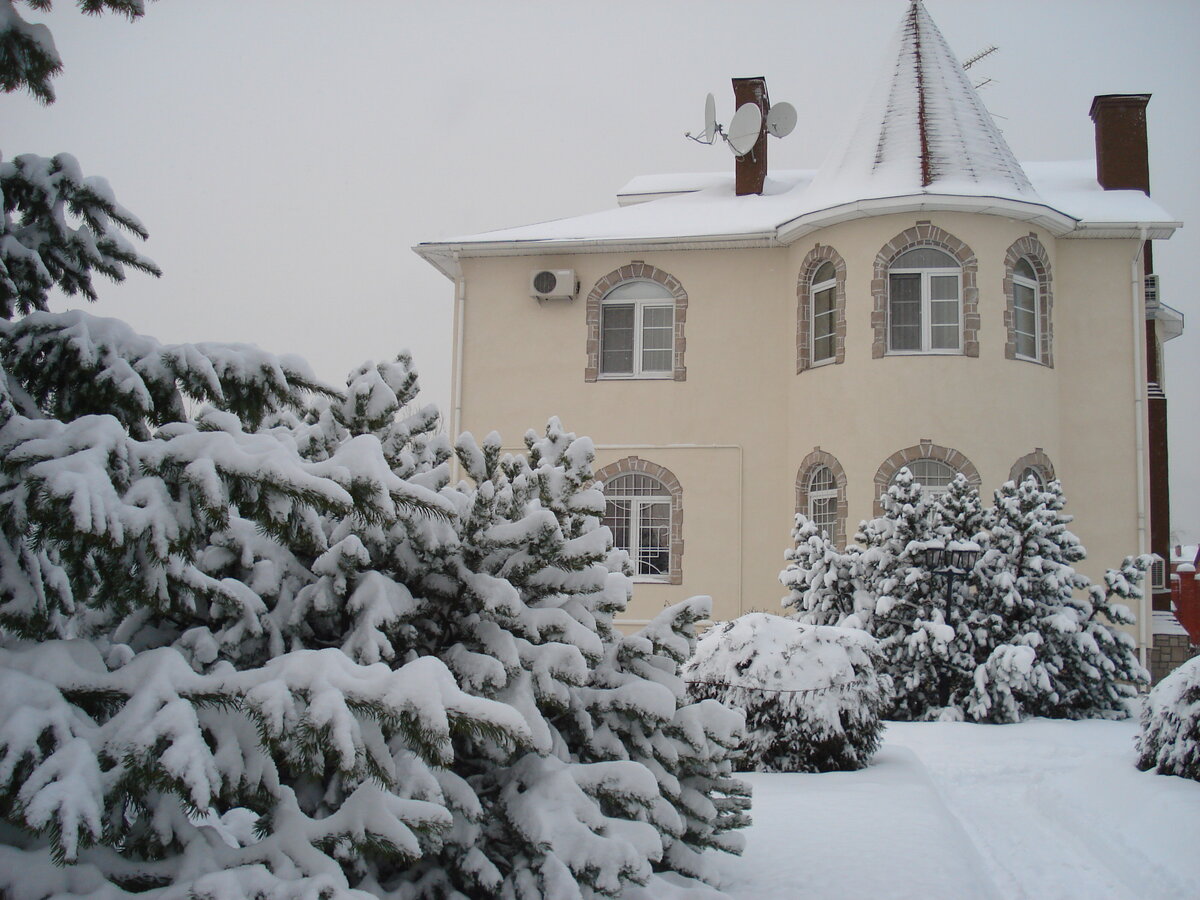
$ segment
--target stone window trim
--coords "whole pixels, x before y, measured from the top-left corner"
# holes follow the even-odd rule
[[[1006,302],[1003,318],[1006,331],[1005,358],[1053,368],[1052,291],[1052,272],[1047,252],[1035,233],[1031,232],[1013,243],[1006,252],[1004,268],[1003,292]],[[1037,275],[1038,289],[1038,313],[1039,359],[1035,360],[1018,356],[1015,330],[1014,291],[1013,275],[1016,265],[1023,258],[1028,261]]]
[[[893,261],[903,253],[921,247],[932,247],[950,254],[957,262],[961,270],[962,357],[978,357],[980,320],[977,278],[978,263],[975,255],[969,246],[950,233],[924,220],[892,238],[878,253],[874,262],[871,290],[873,298],[871,321],[873,333],[872,358],[888,356],[888,275]]]
[[[933,459],[944,463],[966,477],[970,485],[978,489],[981,485],[982,481],[977,469],[965,454],[955,449],[935,444],[929,438],[922,438],[918,444],[895,452],[881,464],[874,478],[874,514],[877,518],[884,512],[880,498],[887,491],[896,472],[913,461],[919,459]]]
[[[817,243],[805,257],[801,265],[797,283],[797,336],[796,340],[797,358],[797,375],[813,367],[811,333],[812,323],[811,298],[812,278],[820,267],[827,261],[835,266],[835,355],[832,361],[823,361],[821,365],[843,363],[845,357],[846,323],[845,263],[842,257],[830,246]]]
[[[623,283],[631,281],[651,281],[663,286],[674,298],[674,344],[672,374],[669,380],[686,381],[684,357],[686,346],[685,329],[688,295],[680,282],[673,275],[640,260],[636,260],[606,274],[597,281],[587,296],[585,310],[587,332],[586,343],[586,364],[584,376],[585,383],[603,380],[600,376],[600,321],[602,300],[612,289]]]
[[[1038,447],[1032,452],[1023,456],[1016,460],[1010,470],[1009,480],[1019,484],[1020,476],[1026,468],[1035,468],[1042,474],[1046,483],[1056,480],[1055,470],[1052,462],[1042,448]]]
[[[809,516],[809,500],[808,493],[813,473],[822,466],[829,468],[833,475],[837,491],[836,506],[836,515],[833,532],[829,537],[836,547],[844,547],[846,542],[845,526],[848,513],[847,478],[844,469],[836,457],[817,446],[802,461],[798,469],[795,486],[796,512]]]
[[[682,583],[682,558],[684,550],[683,531],[683,492],[679,481],[671,471],[663,466],[635,456],[628,456],[602,467],[594,472],[593,481],[598,486],[619,475],[630,473],[645,474],[658,480],[670,495],[671,502],[670,549],[669,575],[667,579],[651,581],[646,583],[663,583],[677,585]]]

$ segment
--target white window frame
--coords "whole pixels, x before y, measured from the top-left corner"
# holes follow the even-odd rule
[[[962,268],[957,263],[953,266],[930,268],[901,268],[889,267],[888,272],[887,294],[888,314],[887,335],[888,355],[963,355],[963,321]],[[920,315],[921,347],[917,349],[896,349],[892,347],[892,288],[891,275],[921,275],[920,294]],[[932,320],[931,311],[932,299],[931,280],[936,277],[954,277],[956,286],[957,320],[958,325],[957,346],[953,348],[932,348]],[[939,247],[925,247],[917,246],[905,251],[925,249],[936,251],[953,261],[955,257]]]
[[[670,583],[672,569],[673,499],[671,493],[661,481],[651,475],[639,473],[641,477],[654,482],[658,488],[657,493],[621,494],[606,498],[606,508],[602,521],[607,527],[611,519],[608,504],[629,503],[629,511],[626,526],[629,537],[628,546],[619,545],[614,532],[614,548],[625,549],[634,568],[633,581],[641,582]],[[666,565],[660,573],[639,573],[641,544],[641,519],[649,506],[660,504],[666,507],[665,539]],[[622,473],[608,480],[607,484],[628,476],[629,473]]]
[[[838,496],[838,489],[837,480],[832,469],[827,465],[822,464],[815,467],[808,476],[807,495],[808,508],[807,512],[809,520],[820,527],[828,538],[833,539],[837,528],[838,516],[837,504]],[[817,503],[822,501],[831,501],[831,514],[829,523],[827,528],[818,522],[815,508]],[[827,472],[830,487],[817,490],[814,487],[821,472]]]
[[[828,265],[833,269],[833,276],[821,282],[813,284],[809,292],[810,355],[809,366],[813,368],[836,362],[837,356],[836,340],[837,330],[837,304],[836,289],[837,285],[836,268],[827,262],[821,264],[817,271]],[[828,336],[832,336],[834,345],[830,355],[821,359],[817,358],[818,339],[816,301],[817,295],[826,291],[833,291],[833,304],[830,310],[826,315],[831,326]]]
[[[606,380],[657,379],[672,379],[674,375],[675,343],[675,302],[673,297],[663,297],[661,287],[653,282],[625,282],[616,287],[601,301],[599,329],[598,379]],[[634,309],[632,364],[630,372],[609,372],[604,370],[605,356],[605,335],[604,318],[606,309],[629,307]],[[646,326],[645,321],[646,311],[655,309],[667,309],[670,315],[670,339],[668,348],[669,360],[665,370],[643,368],[643,355]],[[653,291],[658,295],[651,297],[614,297],[610,295],[634,284],[645,284],[648,291]]]
[[[1041,306],[1040,285],[1036,277],[1032,279],[1017,272],[1017,266],[1014,266],[1011,275],[1013,287],[1013,311],[1012,316],[1013,340],[1016,358],[1041,363],[1041,345],[1042,341],[1040,312]],[[1033,330],[1032,334],[1034,351],[1032,356],[1020,352],[1020,335],[1029,333],[1018,330],[1018,287],[1024,287],[1032,291],[1033,305],[1032,313],[1033,321]],[[1017,262],[1024,261],[1032,269],[1033,265],[1027,258],[1023,257]]]
[[[1033,465],[1026,465],[1022,470],[1019,483],[1023,483],[1031,474],[1035,479],[1039,490],[1045,490],[1048,480],[1044,471],[1039,466]]]

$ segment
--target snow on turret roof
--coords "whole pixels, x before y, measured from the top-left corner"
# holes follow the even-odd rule
[[[1038,196],[970,82],[967,74],[920,1],[913,0],[885,58],[885,62],[857,119],[836,144],[813,182],[812,193],[832,203],[872,196],[888,196],[921,192],[996,196],[1037,201]]]

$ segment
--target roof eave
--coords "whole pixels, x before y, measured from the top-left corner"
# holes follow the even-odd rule
[[[805,214],[780,225],[777,231],[781,243],[788,244],[815,230],[846,221],[883,215],[916,212],[964,212],[996,215],[1040,225],[1056,236],[1064,236],[1072,232],[1079,224],[1078,220],[1046,204],[993,196],[924,193],[858,200],[832,206]]]
[[[460,260],[466,258],[636,252],[651,248],[663,250],[724,249],[760,249],[780,246],[775,230],[740,234],[689,235],[646,237],[543,240],[474,241],[451,243],[422,243],[411,248],[450,278],[457,278],[461,273]]]

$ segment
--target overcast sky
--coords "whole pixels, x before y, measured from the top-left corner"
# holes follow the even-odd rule
[[[66,0],[52,14],[21,12],[51,26],[66,69],[55,83],[58,103],[44,108],[25,95],[0,95],[0,149],[7,155],[71,151],[89,174],[103,175],[152,233],[144,251],[165,270],[161,280],[135,274],[122,286],[103,286],[96,314],[116,316],[165,341],[236,339],[306,356],[324,379],[337,382],[357,363],[413,350],[429,399],[447,408],[450,376],[452,284],[408,249],[418,242],[611,207],[617,189],[635,174],[730,169],[728,150],[691,144],[682,133],[702,129],[704,93],[715,92],[722,122],[732,113],[731,76],[766,75],[772,99],[793,102],[801,119],[793,135],[770,146],[772,167],[816,168],[846,116],[853,115],[908,0],[685,2],[446,2],[267,0],[161,0],[133,25],[119,17],[84,17]],[[1089,104],[1099,93],[1150,92],[1149,134],[1153,196],[1188,227],[1154,248],[1164,301],[1191,316],[1192,331],[1168,345],[1174,528],[1200,540],[1200,402],[1200,177],[1200,4],[1192,0],[930,0],[925,4],[959,57],[998,45],[1000,49],[971,72],[994,80],[980,92],[1020,160],[1079,159],[1095,154]]]

